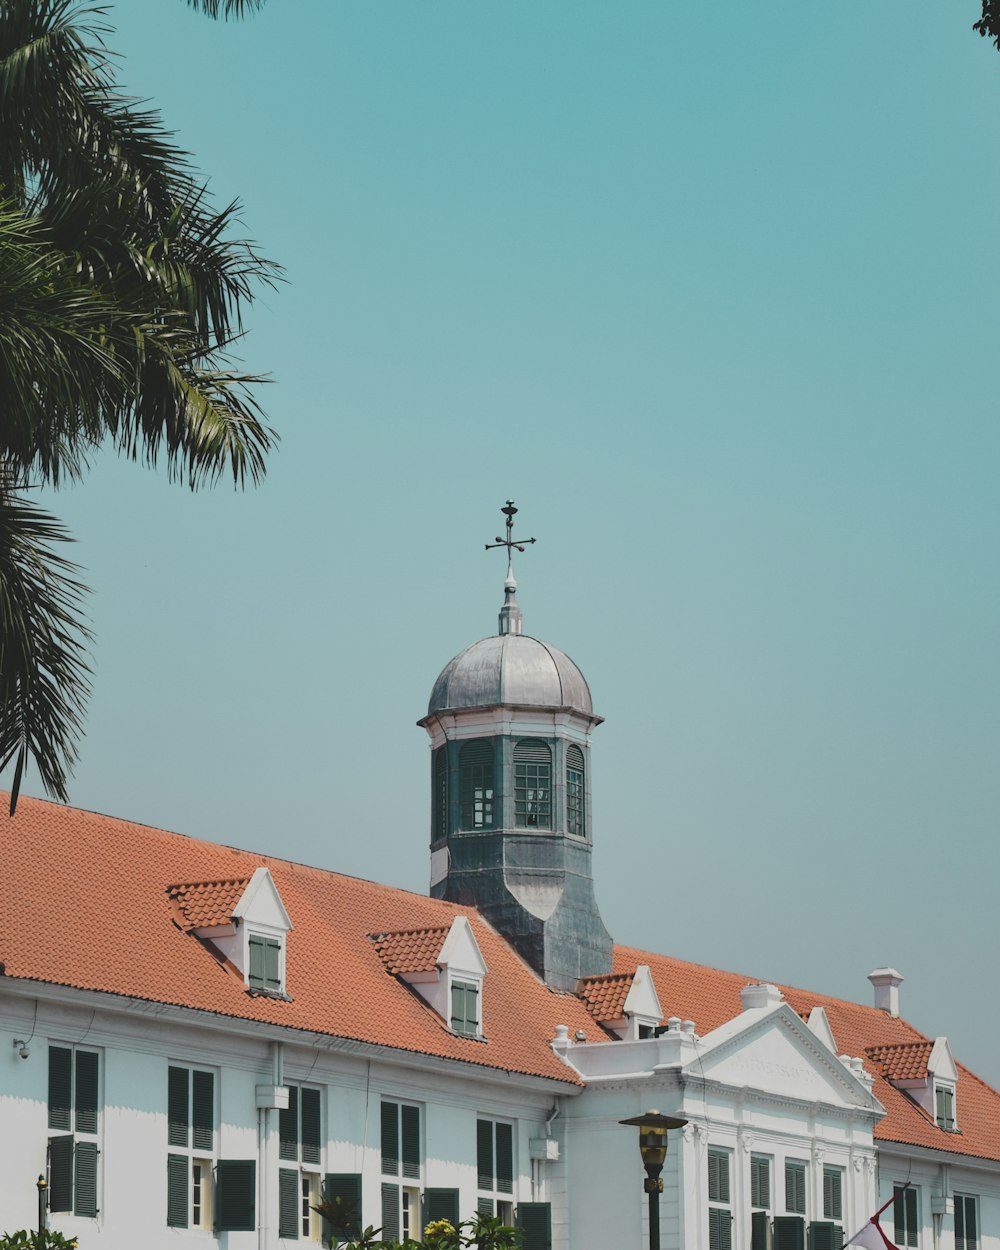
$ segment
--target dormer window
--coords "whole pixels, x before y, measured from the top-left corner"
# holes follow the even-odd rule
[[[937,1084],[935,1088],[935,1100],[936,1122],[938,1127],[947,1131],[954,1132],[956,1128],[955,1117],[955,1092],[953,1087],[941,1084]]]
[[[455,1032],[476,1037],[479,1033],[479,985],[475,982],[453,979],[451,986],[451,1027]]]
[[[581,979],[579,993],[590,1012],[606,1030],[622,1040],[642,1040],[655,1037],[663,1015],[650,968],[646,965],[638,965],[633,973],[615,973]]]
[[[522,739],[517,742],[514,749],[514,774],[515,826],[520,827],[535,827],[549,829],[551,825],[552,792],[551,787],[551,750],[545,742],[535,739]]]
[[[455,916],[449,928],[434,928],[371,934],[376,950],[386,969],[420,995],[454,1033],[469,1037],[482,1037],[482,992],[487,969],[467,916]]]
[[[192,933],[215,951],[232,973],[241,976],[250,993],[286,998],[286,936],[293,928],[269,870],[261,865],[249,878],[207,881],[170,886],[167,892],[174,909],[175,920],[183,931]]]

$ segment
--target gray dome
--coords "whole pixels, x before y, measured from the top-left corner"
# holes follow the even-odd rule
[[[453,659],[437,678],[429,701],[428,716],[441,711],[503,704],[529,706],[570,708],[593,717],[592,702],[587,682],[574,662],[554,646],[520,633],[506,633],[485,638],[473,644]]]

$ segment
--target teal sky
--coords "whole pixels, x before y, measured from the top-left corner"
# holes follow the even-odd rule
[[[503,499],[516,498],[521,532],[539,539],[517,566],[526,631],[558,644],[584,668],[604,723],[594,737],[595,878],[604,917],[617,940],[869,1002],[869,970],[887,962],[904,972],[903,1014],[997,1084],[1000,998],[994,991],[1000,855],[997,339],[1000,328],[1000,56],[970,30],[979,4],[678,2],[277,0],[244,24],[215,24],[175,0],[128,0],[109,11],[125,87],[157,104],[221,202],[241,198],[247,232],[287,268],[288,283],[253,309],[244,360],[275,379],[264,398],[283,443],[260,490],[192,495],[141,468],[100,456],[85,484],[51,499],[73,530],[93,589],[96,685],[72,797],[75,804],[420,890],[428,883],[428,753],[419,718],[437,672],[458,649],[495,629],[504,563],[482,546],[499,531]]]

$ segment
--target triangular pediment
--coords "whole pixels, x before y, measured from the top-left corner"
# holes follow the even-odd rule
[[[270,872],[266,867],[261,866],[256,869],[233,912],[234,917],[252,926],[279,931],[290,931],[293,927]]]
[[[703,1075],[706,1079],[787,1099],[821,1102],[836,1105],[877,1109],[879,1105],[862,1081],[855,1077],[786,1003],[771,1009],[746,1011],[701,1039],[698,1057],[686,1065],[694,1075]]]

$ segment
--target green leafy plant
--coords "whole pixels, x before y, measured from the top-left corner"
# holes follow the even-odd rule
[[[384,1250],[521,1250],[522,1236],[519,1229],[504,1224],[497,1218],[478,1212],[473,1218],[455,1225],[445,1219],[430,1222],[424,1230],[423,1240],[386,1241],[381,1238],[381,1230],[370,1226],[353,1239],[339,1240],[335,1231],[326,1244],[338,1250],[373,1250],[376,1246]],[[324,1208],[331,1207],[334,1203],[322,1203],[313,1207],[327,1218]]]
[[[53,1230],[29,1231],[25,1230],[0,1235],[0,1250],[77,1250],[78,1242],[75,1237],[66,1237],[63,1233]]]

